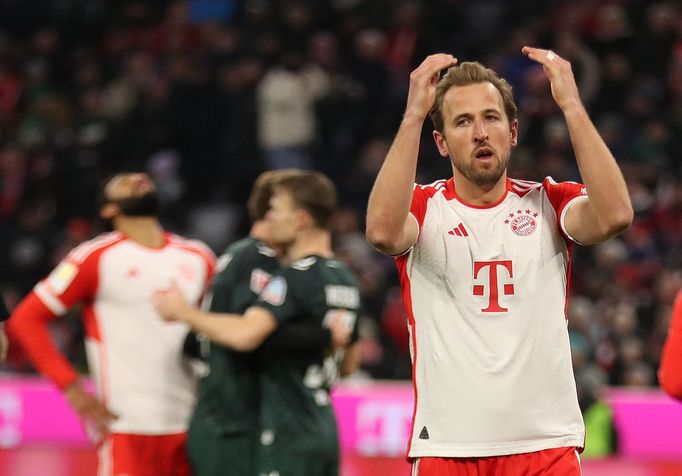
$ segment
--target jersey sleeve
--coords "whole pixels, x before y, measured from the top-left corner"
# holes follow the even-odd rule
[[[551,177],[547,177],[543,182],[543,188],[556,214],[561,233],[566,238],[574,242],[580,243],[568,234],[565,228],[565,217],[566,213],[571,206],[579,200],[588,198],[586,189],[583,184],[575,182],[565,182],[557,183]]]
[[[416,220],[419,226],[420,232],[422,227],[427,207],[427,203],[429,196],[421,185],[415,184],[410,208],[410,212]]]
[[[659,373],[659,379],[661,387],[672,397],[682,401],[682,291],[679,291],[673,307],[673,313],[669,330],[662,352]]]
[[[44,279],[37,284],[32,291],[15,309],[9,322],[10,334],[18,340],[32,363],[39,372],[49,378],[63,389],[79,378],[75,370],[53,342],[48,329],[50,321],[64,314],[76,303],[87,303],[93,299],[97,286],[98,253],[91,254],[83,259],[77,259],[78,253],[72,252]]]
[[[274,275],[260,294],[253,305],[267,310],[272,313],[279,325],[289,321],[300,312],[300,305],[293,291],[290,287],[292,281],[287,269]]]
[[[98,266],[100,253],[94,253],[81,260],[75,259],[74,253],[70,253],[49,275],[35,286],[33,291],[42,303],[57,316],[61,316],[77,303],[89,302],[94,298],[98,284]]]
[[[77,380],[78,374],[54,343],[49,332],[49,322],[58,317],[37,296],[33,290],[15,308],[10,319],[7,324],[10,338],[18,342],[37,371],[54,382],[59,388],[63,389]]]
[[[327,349],[332,345],[331,332],[328,328],[310,324],[302,323],[290,323],[281,326],[268,336],[258,349],[260,353],[269,355],[275,353],[285,353],[289,355],[304,354],[314,351],[323,351]]]

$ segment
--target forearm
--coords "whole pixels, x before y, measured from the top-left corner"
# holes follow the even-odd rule
[[[60,388],[65,388],[77,380],[78,375],[73,367],[55,344],[48,330],[49,322],[55,317],[47,307],[36,297],[34,293],[30,293],[15,309],[8,324],[12,334],[20,343],[25,353],[37,371],[50,379]]]
[[[178,317],[189,324],[193,331],[203,334],[211,341],[238,351],[249,351],[256,347],[260,342],[254,343],[254,336],[249,332],[249,328],[239,315],[223,313],[208,313],[196,308],[189,308]]]
[[[624,230],[631,223],[633,213],[629,195],[625,181],[616,161],[596,129],[582,104],[576,103],[570,107],[565,109],[564,113],[582,180],[587,189],[590,206],[599,225],[606,235],[614,235]]]
[[[381,168],[369,197],[367,216],[367,239],[380,250],[391,254],[390,246],[391,240],[400,241],[397,237],[401,237],[409,213],[415,179],[421,132],[424,119],[413,115],[406,115],[402,122],[398,132]]]
[[[279,328],[266,339],[258,349],[265,353],[287,352],[285,353],[308,353],[312,351],[318,351],[322,352],[331,347],[332,341],[331,333],[328,328],[319,326],[303,324],[288,324]]]

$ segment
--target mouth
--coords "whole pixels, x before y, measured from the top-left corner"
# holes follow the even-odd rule
[[[481,160],[488,160],[493,158],[494,154],[493,150],[489,148],[485,147],[482,147],[477,150],[474,154],[474,158]]]

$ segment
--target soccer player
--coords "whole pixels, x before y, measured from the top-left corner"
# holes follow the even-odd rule
[[[599,243],[627,229],[634,215],[622,174],[581,103],[569,62],[550,51],[525,46],[522,53],[541,65],[550,82],[552,94],[566,121],[580,172],[585,184],[555,182],[549,177],[539,183],[507,178],[507,165],[518,136],[517,110],[509,84],[493,71],[474,61],[455,66],[457,60],[449,54],[431,55],[411,75],[405,115],[372,190],[368,206],[366,235],[370,243],[383,253],[396,257],[410,333],[416,406],[408,455],[413,461],[413,473],[421,476],[479,474],[527,475],[532,474],[580,475],[576,448],[583,447],[584,431],[572,370],[565,311],[572,245]],[[453,177],[426,185],[414,185],[421,129],[429,111],[434,125],[433,137],[440,154],[451,162]],[[449,70],[439,79],[441,70]]]
[[[166,319],[180,319],[189,323],[195,331],[204,333],[211,340],[238,350],[252,350],[277,328],[288,322],[309,322],[321,326],[336,317],[355,329],[360,308],[360,296],[355,277],[345,265],[333,258],[328,223],[336,204],[336,192],[330,180],[319,172],[302,172],[278,179],[265,221],[271,224],[272,242],[284,247],[290,264],[275,272],[255,303],[242,316],[226,315],[218,320],[187,305],[176,288],[155,295],[156,308]],[[352,372],[358,365],[357,345],[350,345],[342,359],[339,354],[326,355],[319,351],[280,355],[275,358],[264,358],[259,363],[261,402],[260,420],[261,428],[257,474],[288,476],[334,476],[338,474],[339,457],[337,427],[329,396],[329,388],[335,377],[339,359],[342,374]]]
[[[214,255],[205,245],[164,231],[157,218],[158,198],[154,183],[144,173],[122,173],[112,178],[103,190],[104,202],[99,214],[111,223],[114,230],[82,244],[72,250],[50,275],[38,283],[30,294],[14,310],[10,324],[36,368],[60,388],[68,402],[101,441],[98,449],[99,475],[157,476],[190,474],[185,445],[187,425],[195,400],[196,381],[194,373],[181,356],[182,345],[189,329],[185,323],[167,323],[158,318],[151,301],[153,291],[174,281],[193,304],[203,296],[215,263]],[[82,304],[86,339],[86,352],[97,395],[90,394],[83,386],[77,373],[53,343],[48,332],[48,323],[78,303]]]
[[[210,371],[200,382],[196,409],[193,414],[188,435],[188,446],[190,461],[195,476],[252,476],[257,473],[254,465],[259,436],[258,429],[259,393],[257,358],[276,358],[275,353],[301,353],[313,351],[320,352],[331,346],[339,347],[348,343],[350,332],[341,322],[332,321],[329,329],[318,324],[286,324],[276,331],[253,353],[238,352],[220,345],[209,345],[208,363]],[[232,244],[218,260],[217,268],[204,307],[216,317],[217,312],[243,314],[254,302],[279,266],[277,252],[266,243],[271,243],[271,226],[265,219],[273,189],[279,179],[298,172],[281,170],[264,172],[255,180],[247,206],[252,223],[249,236]]]
[[[664,391],[674,398],[682,401],[682,289],[677,294],[673,307],[671,321],[669,331],[662,351],[659,373],[659,381]]]

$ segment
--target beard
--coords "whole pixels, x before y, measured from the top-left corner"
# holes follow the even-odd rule
[[[477,158],[469,161],[452,158],[453,166],[467,179],[471,182],[480,187],[491,187],[498,182],[506,170],[509,162],[509,154],[496,161],[491,167],[487,167],[483,169],[477,166]]]
[[[160,200],[157,191],[150,191],[142,195],[120,199],[113,202],[117,205],[123,215],[133,217],[157,217],[160,212]]]

